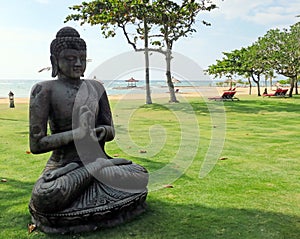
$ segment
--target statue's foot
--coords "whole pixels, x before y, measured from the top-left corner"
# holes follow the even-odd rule
[[[132,161],[122,158],[115,158],[109,159],[101,158],[97,158],[95,162],[91,163],[95,165],[96,165],[101,168],[109,167],[114,166],[127,165],[132,164]]]
[[[122,158],[113,158],[109,160],[115,165],[125,165],[132,164],[132,161]]]

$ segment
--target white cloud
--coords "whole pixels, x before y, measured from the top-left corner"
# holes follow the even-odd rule
[[[254,23],[262,25],[266,25],[272,27],[277,26],[278,23],[282,24],[290,25],[295,23],[300,20],[295,17],[299,14],[300,4],[300,0],[292,0],[288,1],[282,0],[263,0],[265,1],[257,0],[224,0],[226,1],[217,0],[216,2],[219,7],[215,12],[216,16],[222,17],[228,20],[243,20]]]

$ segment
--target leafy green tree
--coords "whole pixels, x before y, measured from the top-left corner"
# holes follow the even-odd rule
[[[247,73],[251,76],[252,80],[256,83],[257,87],[258,96],[261,96],[260,87],[260,81],[262,76],[264,75],[265,77],[271,75],[273,71],[270,67],[270,65],[266,63],[267,59],[262,50],[264,46],[258,41],[253,44],[247,48],[246,54],[244,57],[244,63],[243,61],[244,69],[245,73]]]
[[[269,77],[273,77],[274,73],[274,70],[272,66],[269,62],[268,56],[266,54],[266,47],[267,43],[264,39],[260,39],[248,47],[244,47],[239,50],[234,50],[228,53],[222,53],[226,56],[221,60],[217,60],[217,63],[209,66],[207,71],[209,74],[221,77],[227,74],[238,75],[248,78],[248,81],[250,77],[257,86],[258,96],[261,96],[260,87],[260,83],[262,76]],[[251,87],[249,93],[251,95]],[[249,80],[250,86],[251,86],[251,82]]]
[[[102,34],[106,37],[114,37],[118,28],[121,29],[128,43],[137,51],[145,51],[146,55],[145,60],[147,65],[149,60],[148,55],[148,51],[155,51],[164,54],[166,58],[166,72],[167,80],[170,92],[170,102],[177,102],[174,90],[171,73],[171,64],[173,43],[183,37],[187,37],[190,34],[196,31],[193,26],[196,20],[197,14],[201,11],[209,11],[217,7],[209,0],[203,0],[199,1],[191,0],[176,1],[162,0],[156,0],[153,4],[149,4],[149,0],[124,0],[120,1],[114,0],[95,0],[88,3],[84,2],[80,5],[76,5],[70,8],[80,13],[67,16],[66,21],[74,20],[81,21],[81,24],[87,23],[91,25],[101,25]],[[137,48],[138,39],[144,41],[144,48]],[[148,48],[148,37],[151,39],[150,44],[156,48]],[[146,66],[146,80],[149,73]],[[159,30],[153,30],[153,26],[157,26]],[[209,25],[209,23],[203,21],[204,24]]]
[[[154,14],[152,16],[151,22],[158,26],[159,28],[158,32],[152,35],[153,39],[152,44],[158,46],[161,53],[165,55],[166,59],[166,71],[167,81],[169,89],[170,95],[170,102],[177,102],[174,90],[174,86],[172,81],[171,68],[172,51],[174,43],[178,40],[184,37],[188,37],[188,36],[197,31],[194,27],[197,15],[201,11],[210,11],[216,8],[216,6],[212,1],[208,0],[195,1],[191,0],[176,1],[162,0],[156,0],[153,4],[153,10]],[[206,25],[211,25],[203,20],[202,23]]]
[[[270,79],[270,82],[274,76],[274,72],[285,76],[291,79],[290,82],[290,88],[289,95],[291,98],[295,87],[296,91],[298,95],[298,82],[300,75],[300,22],[290,26],[290,29],[283,29],[282,31],[278,29],[271,29],[262,37],[261,37],[254,43],[251,46],[227,53],[222,53],[226,56],[221,60],[217,60],[216,64],[209,66],[207,72],[210,74],[221,77],[227,74],[235,74],[248,77],[250,76],[253,81],[257,84],[258,91],[258,95],[260,95],[260,82],[261,76],[265,75],[265,79]]]
[[[218,77],[220,78],[229,74],[229,75],[233,75],[236,73],[236,69],[239,67],[239,63],[236,60],[233,54],[233,52],[229,53],[223,52],[223,55],[226,55],[221,59],[223,60],[216,60],[217,63],[209,66],[207,70],[205,71],[210,75],[214,75],[214,77]]]
[[[88,2],[84,2],[80,5],[75,5],[69,8],[79,13],[71,14],[66,17],[66,22],[71,20],[80,21],[81,26],[86,23],[92,25],[100,25],[101,33],[106,38],[113,37],[117,34],[117,29],[120,29],[127,41],[133,48],[136,51],[145,51],[145,71],[146,93],[146,103],[151,104],[152,103],[150,87],[149,66],[148,41],[147,33],[150,26],[146,19],[149,14],[152,13],[152,8],[148,1],[138,0],[124,0],[120,1],[116,0],[96,0]],[[144,46],[140,45],[144,42]]]
[[[278,84],[285,85],[290,83],[289,79],[284,79],[286,80],[281,80],[277,81],[280,83]]]
[[[282,31],[278,29],[271,29],[261,38],[259,40],[264,46],[263,54],[267,57],[267,64],[274,69],[277,73],[285,76],[291,79],[290,83],[290,87],[289,96],[292,97],[294,87],[297,85],[298,77],[300,74],[300,45],[299,41],[300,37],[300,23],[296,23],[289,28],[291,29],[283,29]]]
[[[221,60],[217,60],[217,63],[208,67],[207,71],[210,75],[214,75],[216,77],[221,77],[229,74],[232,75],[237,75],[249,78],[250,77],[257,84],[258,92],[258,96],[260,96],[260,80],[261,76],[265,71],[264,65],[260,62],[260,58],[258,54],[258,45],[254,44],[251,46],[246,48],[242,48],[239,50],[234,50],[228,53],[224,52],[225,57]],[[249,93],[251,94],[251,88]]]

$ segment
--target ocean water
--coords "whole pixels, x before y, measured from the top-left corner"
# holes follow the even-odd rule
[[[0,79],[0,98],[7,98],[10,91],[14,93],[14,98],[26,98],[30,96],[31,89],[33,85],[42,81],[40,80],[16,80]],[[102,82],[106,90],[108,95],[133,94],[138,93],[136,94],[145,93],[145,81],[140,81],[135,84],[138,87],[130,88],[127,87],[127,83],[123,80],[116,80],[114,81],[106,81]],[[193,87],[206,86],[211,86],[215,84],[215,82],[209,81],[204,81],[198,80],[200,81],[182,81],[179,83],[175,83],[174,86],[179,88],[186,87],[185,91],[192,91]],[[151,80],[150,83],[151,91],[154,93],[162,93],[168,91],[166,81],[160,80]]]

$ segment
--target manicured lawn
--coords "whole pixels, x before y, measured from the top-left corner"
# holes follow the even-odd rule
[[[0,104],[0,178],[8,180],[0,183],[0,238],[6,239],[15,238],[114,238],[195,238],[212,239],[216,238],[233,239],[239,238],[260,239],[295,239],[300,237],[300,165],[299,161],[300,149],[299,145],[300,133],[299,123],[300,119],[300,100],[298,96],[284,99],[270,98],[262,98],[255,96],[241,96],[239,102],[225,102],[224,107],[213,102],[206,103],[202,98],[181,99],[181,104],[168,104],[166,99],[152,99],[157,103],[145,106],[143,101],[124,100],[120,101],[115,100],[111,101],[116,131],[116,140],[107,144],[106,151],[111,155],[128,158],[144,166],[149,170],[151,179],[149,184],[148,211],[134,220],[120,226],[95,232],[72,235],[47,235],[37,230],[28,235],[27,224],[31,222],[27,206],[30,198],[32,188],[47,160],[50,154],[36,155],[28,154],[28,104],[17,104],[15,109],[9,109],[7,105]],[[209,145],[212,145],[209,155],[215,153],[215,157],[206,158]],[[164,187],[167,183],[174,187]],[[223,145],[224,132],[226,137]]]

